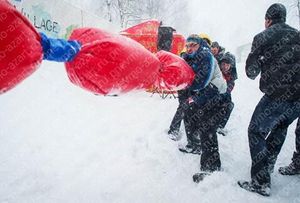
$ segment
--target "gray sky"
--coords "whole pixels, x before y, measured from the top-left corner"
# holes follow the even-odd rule
[[[264,17],[267,9],[272,3],[282,2],[288,8],[288,17],[287,22],[291,25],[299,29],[299,24],[297,20],[295,12],[296,10],[291,8],[291,6],[295,0],[188,0],[188,7],[181,9],[186,9],[190,16],[188,22],[179,23],[176,25],[168,24],[174,27],[178,33],[184,34],[186,38],[189,34],[196,33],[206,33],[211,37],[213,41],[219,41],[221,45],[227,48],[228,51],[235,52],[236,47],[247,43],[251,43],[254,35],[264,30]],[[94,2],[98,0],[66,0],[86,10],[93,8]]]
[[[192,33],[199,33],[204,32],[211,36],[212,40],[221,42],[219,43],[225,46],[230,51],[234,52],[236,47],[245,43],[252,42],[254,35],[264,30],[264,18],[267,8],[273,3],[279,2],[281,1],[269,0],[191,0],[188,8],[191,18],[187,25],[189,26],[184,30],[181,28],[177,28],[178,32],[184,33],[186,35]],[[288,9],[294,0],[286,0],[284,4]],[[288,18],[288,23],[298,26],[296,18],[292,19],[293,23],[290,22],[292,18]]]

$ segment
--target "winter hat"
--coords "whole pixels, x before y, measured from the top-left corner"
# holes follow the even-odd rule
[[[194,42],[198,44],[201,44],[202,39],[197,35],[195,34],[193,34],[189,36],[186,40],[187,44],[189,42]]]
[[[266,19],[274,20],[280,22],[284,22],[286,21],[286,17],[287,13],[286,9],[284,5],[279,3],[274,3],[276,4],[273,4],[268,8],[266,13],[265,18]]]
[[[231,54],[226,54],[228,53],[224,54],[225,55],[221,58],[221,62],[225,62],[226,63],[231,64],[233,59],[232,60],[232,56],[229,55]]]
[[[210,48],[207,42],[201,38],[200,39],[199,35],[195,34],[190,35],[186,40],[186,43],[190,42],[194,42],[200,45],[201,49],[210,49]]]
[[[214,48],[220,48],[220,46],[218,42],[214,41],[214,43],[213,41],[211,47]]]
[[[210,47],[212,43],[212,41],[209,36],[205,33],[200,33],[199,36],[201,38],[207,42]]]
[[[223,62],[229,64],[231,63],[231,59],[228,57],[223,57],[222,59],[221,57],[221,62]]]

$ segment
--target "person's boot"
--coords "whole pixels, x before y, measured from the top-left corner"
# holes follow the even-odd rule
[[[204,178],[212,174],[208,172],[199,172],[201,173],[197,173],[192,176],[194,177],[192,177],[194,182],[197,183],[202,182],[200,181],[204,180]]]
[[[252,192],[265,196],[270,196],[271,187],[270,184],[265,184],[261,185],[256,183],[253,181],[238,181],[238,185],[242,188],[248,191]]]
[[[292,157],[292,161],[288,166],[282,167],[281,166],[278,170],[279,173],[283,175],[296,175],[300,174],[300,158],[298,153],[294,152],[293,159]]]
[[[224,128],[220,128],[220,126],[217,130],[217,133],[221,135],[226,136],[228,134],[228,130]]]
[[[198,154],[199,156],[202,152],[201,148],[200,146],[196,146],[191,144],[187,144],[187,145],[183,147],[179,147],[179,151],[186,153]]]
[[[217,166],[211,167],[208,169],[203,168],[205,167],[201,167],[201,172],[197,173],[193,175],[193,181],[196,183],[198,183],[205,179],[205,177],[209,176],[210,175],[214,172],[217,171],[221,171],[221,166],[219,165]]]
[[[295,166],[297,165],[293,162],[291,162],[288,166],[282,167],[279,168],[278,171],[280,174],[285,175],[299,175],[300,173],[300,168],[299,166]]]
[[[171,130],[171,128],[168,132],[168,136],[171,140],[175,141],[179,141],[181,138],[182,137],[179,131],[180,130]]]

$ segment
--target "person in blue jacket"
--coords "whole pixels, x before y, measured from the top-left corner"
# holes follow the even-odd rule
[[[47,37],[47,35],[43,33],[40,33],[41,39],[41,43],[43,50],[43,59],[46,60],[54,61],[59,62],[67,62],[72,61],[79,52],[81,48],[81,44],[76,40],[72,40],[56,39]]]
[[[195,77],[191,85],[187,88],[188,98],[185,102],[187,107],[184,111],[184,123],[188,141],[187,145],[179,150],[183,152],[190,153],[201,154],[200,160],[201,166],[201,171],[208,174],[221,168],[221,163],[218,148],[218,144],[216,132],[221,116],[217,115],[220,111],[220,104],[221,98],[218,89],[211,81],[214,73],[215,63],[214,57],[211,52],[206,42],[197,35],[190,35],[186,41],[186,45],[187,51],[183,58],[192,68],[195,73]],[[198,181],[194,179],[194,181]]]

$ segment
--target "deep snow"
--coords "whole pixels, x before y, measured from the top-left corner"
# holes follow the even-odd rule
[[[285,177],[278,174],[277,169],[279,165],[289,164],[294,147],[294,136],[295,122],[290,128],[286,142],[279,157],[273,177],[272,196],[268,198],[244,191],[237,186],[236,181],[240,179],[249,179],[250,159],[247,138],[247,127],[253,110],[261,95],[257,87],[257,81],[251,81],[245,77],[243,64],[238,64],[239,78],[233,93],[233,99],[236,105],[228,125],[229,135],[225,137],[219,135],[220,152],[224,171],[216,173],[209,177],[199,184],[192,183],[192,175],[199,171],[199,157],[195,155],[185,154],[178,151],[178,145],[185,142],[184,136],[180,142],[175,142],[169,139],[165,133],[177,106],[177,101],[173,99],[162,99],[156,94],[151,98],[151,94],[139,91],[117,97],[103,96],[96,96],[77,87],[70,83],[62,64],[44,62],[39,70],[16,88],[0,97],[0,202],[73,202],[152,202],[172,203],[183,202],[285,202],[293,203],[300,202],[299,188],[300,184],[300,176]]]

